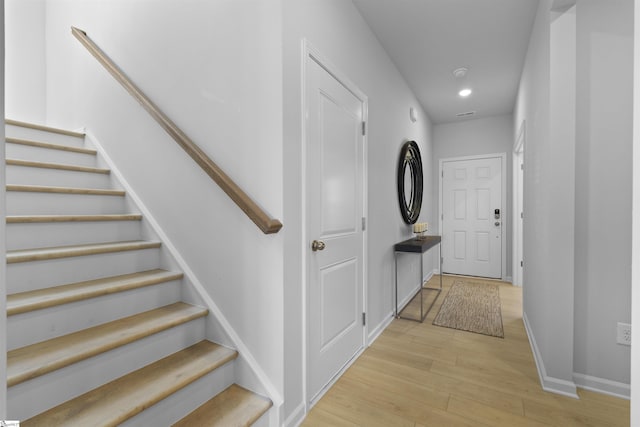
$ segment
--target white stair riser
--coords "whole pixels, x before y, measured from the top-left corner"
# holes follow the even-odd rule
[[[42,168],[11,165],[6,165],[6,180],[7,184],[52,186],[109,189],[112,185],[110,174],[94,173]]]
[[[69,215],[74,214],[78,215],[99,214],[117,214],[128,213],[124,196],[111,196],[79,194],[53,193],[49,193],[14,191],[6,191],[6,197],[7,215],[23,215],[64,214]]]
[[[82,138],[43,131],[11,125],[6,125],[5,130],[5,135],[10,137],[33,140],[51,143],[76,147],[84,147],[84,138]]]
[[[103,254],[42,261],[15,263],[7,265],[7,293],[11,294],[94,279],[149,270],[161,267],[160,262],[160,248],[150,249]]]
[[[13,250],[74,245],[84,244],[139,240],[141,236],[141,221],[133,220],[131,221],[107,221],[85,222],[59,222],[37,223],[12,223],[6,225],[6,242],[8,250]]]
[[[153,335],[69,366],[16,385],[8,389],[7,407],[10,419],[24,420],[77,396],[145,366],[202,340],[204,329],[203,319],[197,319],[187,323]]]
[[[180,301],[180,281],[173,281],[108,295],[49,308],[11,316],[7,318],[8,327],[7,344],[8,350],[22,347],[119,319],[174,303]]]
[[[120,427],[160,426],[169,426],[183,418],[201,405],[227,388],[234,383],[234,363],[230,362],[225,365],[215,370],[180,390],[154,405],[132,418],[121,424]]]
[[[34,161],[55,163],[70,164],[79,166],[96,167],[96,163],[97,159],[95,154],[89,154],[41,147],[37,147],[21,144],[8,142],[5,147],[6,158]]]
[[[198,342],[204,337],[211,319],[200,318],[33,379],[9,388],[7,403],[9,418],[24,420]],[[10,350],[64,335],[182,300],[183,283],[180,279],[7,317],[7,345]],[[162,267],[166,260],[160,248],[11,264],[7,266],[7,293],[14,293]],[[98,221],[92,222],[7,224],[6,236],[8,250],[142,239],[145,234],[141,221]],[[7,195],[7,215],[78,215],[131,213],[131,207],[126,197],[9,191]],[[231,385],[235,379],[235,362],[231,361],[144,411],[122,425],[129,426],[152,425],[171,425]],[[120,187],[111,175],[7,165],[7,184],[35,185],[104,189]],[[94,155],[7,143],[7,158],[70,165],[95,167],[104,163]],[[84,139],[8,125],[7,136],[76,147],[85,147]],[[257,425],[268,425],[268,416],[262,416]]]

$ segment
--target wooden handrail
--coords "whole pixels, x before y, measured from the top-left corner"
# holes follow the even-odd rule
[[[254,223],[266,234],[277,233],[283,225],[279,220],[272,218],[265,212],[219,167],[172,121],[143,93],[107,55],[91,40],[83,30],[72,27],[72,33],[80,42],[107,70],[142,106],[195,161],[221,188]]]

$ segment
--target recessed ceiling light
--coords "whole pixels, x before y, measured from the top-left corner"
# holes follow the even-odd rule
[[[471,95],[472,91],[472,90],[468,88],[465,88],[459,91],[459,96],[465,98]]]

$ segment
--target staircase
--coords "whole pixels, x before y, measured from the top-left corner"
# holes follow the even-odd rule
[[[234,361],[238,355],[236,351],[206,340],[206,320],[208,309],[182,302],[183,273],[168,266],[161,242],[143,224],[145,220],[100,160],[96,151],[86,147],[82,134],[7,120],[6,157],[7,190],[6,221],[7,263],[7,375],[9,419],[20,419],[22,427],[39,426],[229,426],[269,425],[266,413],[272,404],[270,400],[234,384]]]

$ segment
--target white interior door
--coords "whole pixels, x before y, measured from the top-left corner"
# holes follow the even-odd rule
[[[502,278],[502,228],[504,213],[502,202],[502,161],[500,157],[447,161],[442,162],[442,233],[443,271],[447,273],[495,278]]]
[[[312,402],[327,385],[364,346],[363,303],[363,233],[362,228],[363,206],[363,102],[322,67],[312,58],[307,58],[307,111],[307,194],[308,280],[308,397]],[[312,241],[316,242],[314,251]]]

